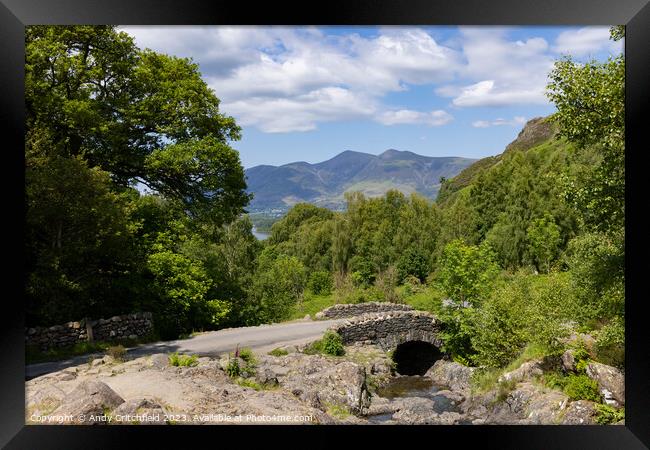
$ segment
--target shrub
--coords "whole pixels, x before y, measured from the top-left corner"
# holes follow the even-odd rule
[[[598,403],[601,401],[601,396],[599,392],[597,382],[586,375],[580,374],[578,375],[572,374],[567,377],[563,391],[573,400],[589,400]]]
[[[117,361],[124,361],[124,360],[126,356],[126,350],[122,345],[118,345],[116,346],[112,346],[107,349],[106,354],[110,356],[116,360]]]
[[[324,336],[322,340],[322,352],[329,355],[336,356],[340,356],[344,355],[345,351],[343,345],[341,336],[337,333],[332,331],[327,331]]]
[[[342,343],[342,339],[340,335],[334,331],[328,330],[324,335],[322,339],[313,342],[306,347],[302,352],[306,354],[324,354],[334,356],[341,356],[345,354],[345,350]]]
[[[276,348],[267,353],[270,354],[268,355],[279,357],[288,355],[289,352],[285,349],[280,348]]]
[[[195,355],[185,355],[179,354],[176,352],[169,355],[169,359],[170,365],[180,367],[188,367],[196,365],[198,362],[198,357]]]
[[[426,257],[421,250],[415,247],[411,247],[400,256],[397,265],[398,277],[399,281],[404,281],[408,276],[413,277],[424,282],[429,272],[429,265]]]
[[[595,405],[597,411],[596,422],[599,424],[603,425],[615,423],[625,418],[625,408],[617,409],[612,407],[608,405],[600,404]]]
[[[495,292],[476,314],[476,326],[471,338],[472,345],[478,353],[476,359],[479,364],[491,367],[503,367],[520,353],[528,341],[527,315],[525,300],[528,296],[528,285],[522,277],[514,282]]]
[[[239,352],[238,356],[248,364],[246,365],[252,366],[257,364],[257,360],[256,360],[255,356],[250,348],[245,347],[240,349],[239,348]]]
[[[617,316],[599,331],[596,342],[596,351],[598,360],[606,364],[622,368],[624,367],[625,355],[625,332],[623,320]]]
[[[241,371],[241,369],[237,358],[234,358],[229,360],[225,370],[226,374],[231,378],[235,378],[239,376]]]
[[[313,294],[318,295],[328,295],[331,293],[333,281],[330,272],[324,271],[316,271],[311,274],[307,285]]]

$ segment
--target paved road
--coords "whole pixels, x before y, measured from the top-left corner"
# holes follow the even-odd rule
[[[232,351],[239,343],[239,347],[249,347],[258,352],[266,352],[281,346],[303,344],[319,338],[327,328],[342,320],[316,321],[301,320],[286,323],[227,329],[205,333],[186,339],[145,344],[128,349],[128,356],[137,357],[155,353],[166,353],[171,352],[192,353],[204,356],[214,356]],[[69,367],[86,363],[91,355],[85,355],[61,361],[39,363],[26,366],[26,379],[32,378]],[[101,353],[94,356],[102,357]]]

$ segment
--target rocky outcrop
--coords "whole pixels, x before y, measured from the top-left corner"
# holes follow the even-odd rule
[[[425,376],[430,378],[437,384],[448,386],[455,391],[465,392],[470,390],[470,383],[472,375],[476,369],[471,367],[464,366],[455,362],[444,360],[439,360],[426,372]]]
[[[400,304],[385,302],[365,302],[367,303],[349,304],[337,304],[323,310],[315,315],[315,319],[332,319],[347,318],[357,316],[368,313],[372,313],[392,311],[409,311],[413,309],[410,305]]]
[[[560,367],[562,361],[554,357],[544,357],[528,361],[525,362],[515,369],[502,375],[498,379],[499,383],[510,381],[518,382],[524,380],[529,380],[542,375],[545,372],[555,370]]]
[[[71,418],[70,423],[86,424],[103,423],[102,417],[109,411],[124,403],[124,399],[121,397],[105,383],[98,381],[89,381],[87,380],[82,382],[72,391],[61,400],[61,405],[51,414],[54,416],[68,416]]]
[[[615,407],[619,407],[625,405],[625,382],[623,373],[617,368],[596,362],[590,362],[585,369],[588,376],[596,381],[605,403]]]
[[[597,412],[595,407],[595,403],[587,400],[572,401],[568,406],[561,421],[561,424],[566,425],[591,425],[596,424],[596,416]]]

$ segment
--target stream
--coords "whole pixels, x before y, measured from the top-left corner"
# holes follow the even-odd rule
[[[449,389],[445,386],[436,385],[430,378],[414,375],[416,376],[398,376],[391,380],[389,383],[378,389],[376,395],[382,397],[391,401],[400,399],[404,400],[408,398],[425,398],[433,401],[433,411],[437,413],[450,412],[459,412],[459,408],[450,399],[443,395],[436,395],[440,391]],[[367,416],[367,419],[370,424],[382,424],[391,421],[394,413],[379,414]]]

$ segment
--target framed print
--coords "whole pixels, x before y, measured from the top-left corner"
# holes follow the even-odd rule
[[[187,444],[189,434],[221,441],[224,431],[243,446],[253,432],[266,442],[300,442],[328,446],[343,438],[382,443],[387,433],[405,439],[497,448],[648,448],[649,370],[642,284],[647,238],[643,225],[645,136],[641,120],[648,107],[650,6],[643,0],[592,4],[583,0],[536,2],[332,2],[300,8],[200,2],[57,2],[2,0],[2,92],[8,190],[23,224],[8,240],[21,241],[22,257],[11,255],[7,269],[23,272],[6,278],[19,294],[6,301],[17,309],[6,318],[2,443],[9,448],[79,448],[127,445],[134,434]]]

